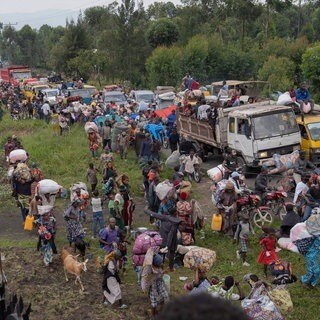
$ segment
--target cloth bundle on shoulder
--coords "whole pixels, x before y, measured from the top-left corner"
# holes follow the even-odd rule
[[[194,248],[185,254],[184,261],[183,259],[184,266],[193,270],[198,269],[205,272],[209,271],[213,265],[216,261],[216,252],[212,250],[204,248]]]
[[[166,198],[168,194],[172,191],[173,193],[174,188],[173,184],[170,183],[169,180],[166,180],[160,183],[156,186],[156,193],[158,197],[160,200],[161,201]]]
[[[91,132],[95,132],[98,133],[98,128],[96,124],[97,123],[91,122],[86,122],[85,126],[84,128],[87,134]]]
[[[225,169],[223,165],[222,164],[218,165],[218,166],[211,169],[207,171],[207,174],[211,180],[212,180],[216,183],[217,183],[222,180],[222,178],[225,172]]]
[[[43,179],[38,182],[36,190],[37,194],[48,194],[46,193],[54,194],[58,193],[61,189],[62,187],[56,182],[52,180],[48,179]]]
[[[179,165],[180,164],[179,160],[180,156],[180,152],[177,150],[175,150],[167,159],[165,162],[165,166],[168,168],[173,168]]]
[[[30,181],[31,179],[31,171],[27,165],[23,163],[19,163],[13,173],[14,178],[19,181],[21,182],[23,180]]]
[[[16,163],[18,161],[26,161],[28,157],[26,151],[23,149],[14,149],[16,150],[11,151],[8,157],[9,159],[9,163]]]
[[[306,228],[308,232],[309,232],[311,236],[319,237],[320,235],[320,214],[312,214],[308,219],[306,222]]]
[[[136,237],[133,248],[133,258],[132,256],[133,261],[136,266],[142,266],[146,254],[149,248],[153,248],[160,247],[162,244],[162,238],[158,232],[154,231],[147,231]]]

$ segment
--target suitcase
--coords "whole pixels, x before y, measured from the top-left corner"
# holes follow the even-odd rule
[[[211,224],[211,229],[214,231],[221,231],[222,225],[222,215],[220,214],[213,214]]]

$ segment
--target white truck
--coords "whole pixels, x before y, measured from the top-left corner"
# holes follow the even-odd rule
[[[216,149],[223,151],[233,149],[237,152],[239,162],[246,172],[251,168],[261,166],[264,162],[268,160],[276,153],[281,155],[288,154],[300,149],[301,136],[294,112],[291,107],[285,106],[272,105],[266,103],[252,104],[229,108],[218,108],[218,116],[216,122],[215,131],[216,139],[214,139],[212,126],[207,121],[194,118],[184,114],[179,110],[177,113],[177,122],[178,130],[181,135],[186,135],[193,141],[198,143],[205,153],[212,152]]]

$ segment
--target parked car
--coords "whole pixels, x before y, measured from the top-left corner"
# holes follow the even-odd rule
[[[43,93],[43,98],[44,102],[48,102],[50,106],[52,106],[58,103],[58,98],[60,95],[60,91],[57,89],[44,89],[40,91]]]
[[[62,91],[62,94],[66,97],[68,102],[72,102],[81,100],[82,98],[83,103],[87,104],[88,105],[92,102],[92,98],[91,91],[88,89],[66,89]]]
[[[128,106],[128,102],[126,97],[124,93],[120,91],[110,91],[108,92],[104,92],[103,96],[103,100],[105,104],[110,104],[108,103],[114,102],[117,106],[122,105],[123,105],[126,107]]]
[[[137,106],[137,111],[145,111],[150,103],[154,103],[155,101],[155,95],[153,91],[149,90],[138,90],[132,92],[132,96],[133,100],[137,103],[138,107]]]

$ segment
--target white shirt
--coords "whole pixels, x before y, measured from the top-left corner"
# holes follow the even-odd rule
[[[293,201],[293,202],[295,205],[298,198],[301,193],[306,193],[308,190],[309,189],[307,185],[301,181],[296,185],[295,193]]]
[[[221,288],[218,291],[214,292],[210,292],[210,293],[212,296],[221,298],[226,299],[227,297],[227,293],[228,293],[225,289]],[[235,301],[240,300],[240,296],[239,294],[231,293],[229,298],[231,299],[229,300]]]
[[[102,205],[101,198],[92,198],[91,201],[92,209],[93,213],[98,212],[102,212]]]
[[[186,172],[191,174],[194,173],[194,166],[195,164],[199,164],[198,158],[194,155],[192,160],[190,156],[188,156],[186,157],[185,164],[185,170]]]
[[[50,113],[51,109],[49,104],[48,103],[44,103],[42,107],[41,108],[42,111],[44,115],[48,115]]]
[[[200,107],[199,105],[198,111],[198,115],[197,115],[200,120],[208,119],[207,110],[211,107],[208,105],[201,105]]]

